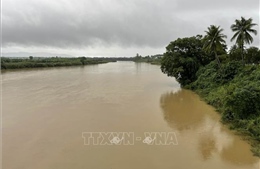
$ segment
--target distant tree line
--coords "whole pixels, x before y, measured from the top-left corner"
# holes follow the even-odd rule
[[[5,57],[1,57],[1,69],[12,69],[31,68],[50,67],[72,66],[89,65],[94,64],[98,64],[111,62],[115,62],[117,60],[114,58],[91,58],[83,57],[71,58],[53,57],[49,58],[37,57],[29,56],[29,58],[19,58]]]
[[[138,62],[144,62],[154,64],[160,65],[161,64],[161,60],[163,56],[162,54],[150,55],[144,56],[144,57],[140,55],[137,53],[136,56],[135,56],[133,61]]]

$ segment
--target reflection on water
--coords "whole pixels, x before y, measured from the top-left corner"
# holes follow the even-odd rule
[[[163,113],[165,121],[167,121],[168,125],[175,130],[179,131],[179,135],[189,135],[190,142],[196,143],[199,151],[203,160],[209,160],[218,156],[223,160],[228,162],[238,167],[249,167],[253,164],[257,165],[259,161],[257,158],[252,157],[249,145],[244,142],[238,136],[234,136],[228,129],[219,122],[219,117],[217,113],[215,113],[213,108],[209,106],[202,102],[198,96],[192,92],[187,90],[181,90],[175,93],[172,92],[161,95],[160,103]]]
[[[210,158],[217,149],[216,145],[216,141],[214,140],[216,140],[213,135],[210,136],[208,135],[204,136],[203,135],[200,139],[199,137],[199,145],[198,143],[199,150],[204,160],[206,160]]]
[[[209,111],[210,109],[211,108],[204,104],[199,104],[200,100],[199,100],[198,96],[194,95],[195,94],[192,95],[190,91],[185,90],[181,90],[175,93],[167,93],[161,96],[161,108],[163,109],[164,115],[165,120],[167,121],[169,125],[175,129],[182,130],[189,129],[193,129],[199,126],[204,117],[205,112]]]
[[[249,165],[257,161],[253,158],[250,158],[250,154],[248,150],[248,147],[244,146],[244,142],[239,139],[233,139],[231,144],[227,147],[224,148],[221,152],[221,158],[226,161],[236,164],[241,165],[239,164],[245,165]]]
[[[3,168],[10,169],[77,169],[81,168],[98,169],[110,168],[117,169],[155,169],[159,168],[164,169],[186,169],[190,168],[195,169],[207,168],[214,169],[258,169],[258,158],[253,157],[248,144],[233,134],[219,123],[219,117],[213,108],[202,102],[196,94],[186,90],[180,90],[179,84],[172,78],[168,77],[161,73],[159,66],[143,63],[121,62],[98,65],[79,67],[23,70],[6,72],[2,75],[3,83]],[[153,132],[157,131],[170,132],[175,132],[179,143],[177,146],[150,146],[137,141],[134,146],[84,146],[81,133],[94,131],[134,132],[136,136],[142,136],[143,132]]]

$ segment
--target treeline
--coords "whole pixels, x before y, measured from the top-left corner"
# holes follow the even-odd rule
[[[144,56],[144,57],[140,55],[137,53],[133,60],[135,62],[144,62],[152,64],[160,65],[161,64],[161,60],[163,55],[161,54],[153,55],[149,56],[151,55]]]
[[[230,128],[244,134],[252,143],[252,150],[254,154],[260,157],[260,64],[260,50],[256,47],[250,47],[246,48],[244,44],[249,44],[253,42],[252,34],[257,34],[257,32],[253,27],[257,25],[252,22],[252,18],[246,19],[242,17],[238,19],[230,27],[234,34],[231,40],[236,42],[228,51],[225,39],[227,38],[220,26],[211,25],[206,31],[204,36],[200,35],[184,38],[180,38],[170,43],[167,47],[161,62],[161,70],[169,76],[173,76],[183,87],[193,90],[199,94],[209,104],[214,106],[220,113],[224,123],[229,124]]]
[[[2,57],[1,60],[1,69],[14,69],[31,68],[50,67],[72,66],[88,65],[105,63],[112,62],[116,62],[116,59],[114,58],[91,58],[83,57],[71,58],[53,57],[49,58],[37,57],[30,56],[27,58],[20,58]]]
[[[86,57],[69,58],[63,57],[49,57],[51,58],[43,57],[37,57],[29,56],[28,58],[6,57],[1,57],[1,69],[16,69],[31,68],[52,67],[73,66],[79,66],[86,65],[99,64],[111,62],[122,61],[146,62],[148,63],[155,64],[160,64],[161,59],[163,55],[156,55],[141,57],[143,56],[136,54],[139,56],[135,57],[109,57],[111,58],[103,57],[102,58]]]

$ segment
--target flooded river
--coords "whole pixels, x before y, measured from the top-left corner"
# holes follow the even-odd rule
[[[3,72],[2,76],[3,118],[3,169],[143,169],[220,169],[259,169],[259,158],[254,157],[250,150],[250,145],[239,137],[235,135],[219,122],[219,115],[193,92],[186,90],[181,90],[179,84],[173,79],[161,73],[159,66],[143,63],[123,62],[105,64],[81,67],[73,67],[38,69],[23,70]],[[103,144],[98,138],[96,144],[86,144],[86,138],[84,133],[103,132],[107,137],[102,139],[110,140],[106,133],[128,133],[133,139],[130,144],[122,141],[125,137],[118,137],[120,144]],[[156,144],[157,137],[151,137],[150,144],[144,141],[149,133],[161,133],[172,134],[174,144]],[[166,137],[161,139],[170,140]]]

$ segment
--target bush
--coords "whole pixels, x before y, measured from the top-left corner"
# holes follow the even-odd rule
[[[256,83],[248,83],[248,85],[239,87],[240,88],[234,88],[230,93],[232,94],[227,95],[224,100],[224,107],[226,108],[224,112],[226,114],[230,114],[232,111],[234,118],[243,119],[250,118],[258,116],[260,116],[260,86],[257,86]]]
[[[226,63],[221,66],[221,70],[218,72],[218,76],[221,78],[221,82],[219,83],[224,84],[230,81],[242,70],[243,66],[241,62],[237,61],[233,61]]]

